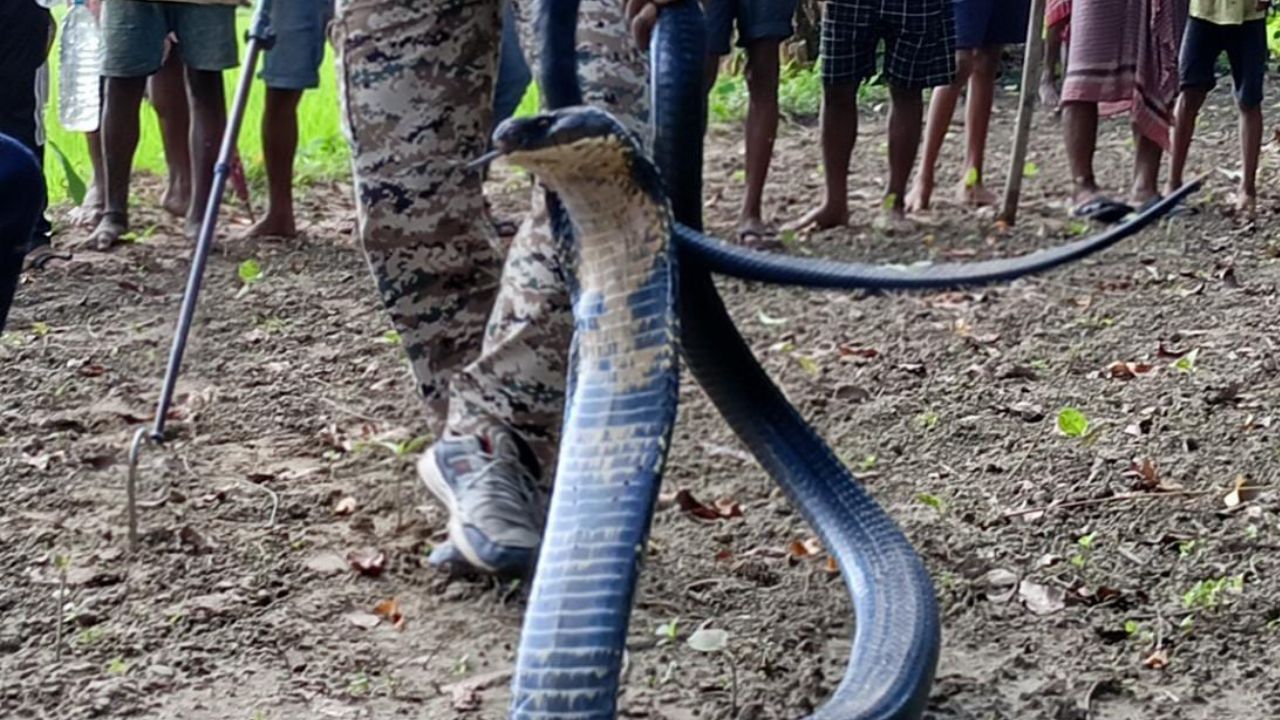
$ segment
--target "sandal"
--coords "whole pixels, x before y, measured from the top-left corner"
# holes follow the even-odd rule
[[[1105,224],[1114,224],[1135,210],[1132,206],[1111,199],[1104,196],[1099,196],[1078,205],[1071,210],[1072,217],[1092,220]]]

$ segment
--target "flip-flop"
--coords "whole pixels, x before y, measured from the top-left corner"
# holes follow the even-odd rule
[[[1135,210],[1132,206],[1111,199],[1104,196],[1099,196],[1074,207],[1071,212],[1072,217],[1088,219],[1105,224],[1114,224]]]
[[[782,244],[775,233],[762,232],[749,229],[742,229],[737,232],[738,244],[746,248],[760,250],[775,250],[781,248]]]

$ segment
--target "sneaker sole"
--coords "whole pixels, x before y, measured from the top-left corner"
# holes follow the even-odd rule
[[[426,487],[446,508],[449,513],[449,519],[447,527],[449,539],[468,562],[478,569],[491,574],[496,573],[497,569],[481,559],[463,529],[464,524],[457,506],[456,499],[451,487],[440,472],[433,446],[419,458],[418,465],[419,475]]]

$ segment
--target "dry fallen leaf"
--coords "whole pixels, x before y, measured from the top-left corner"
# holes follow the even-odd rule
[[[375,615],[382,617],[392,624],[397,630],[402,629],[404,624],[404,617],[397,599],[393,597],[380,602],[375,606],[373,611]]]
[[[1065,591],[1060,588],[1036,583],[1030,580],[1023,580],[1019,586],[1019,594],[1028,610],[1037,615],[1047,615],[1062,610],[1065,606]]]
[[[339,516],[351,515],[357,508],[357,502],[353,496],[345,496],[337,502],[333,510],[334,515]]]
[[[1243,475],[1237,475],[1232,484],[1232,489],[1223,499],[1224,505],[1229,508],[1234,508],[1245,502],[1252,500],[1257,495],[1257,488],[1248,486],[1247,478]]]
[[[1151,372],[1154,368],[1153,364],[1138,362],[1131,362],[1117,361],[1110,364],[1104,372],[1104,376],[1108,376],[1114,379],[1130,380],[1138,376]]]
[[[1158,670],[1167,667],[1169,663],[1168,655],[1164,649],[1157,649],[1144,659],[1142,664],[1148,668]]]
[[[348,552],[347,560],[351,567],[363,576],[378,577],[383,571],[386,558],[384,553],[374,548],[364,548]]]
[[[844,344],[838,345],[838,352],[841,357],[868,360],[876,358],[879,354],[879,351],[873,348],[858,348]]]
[[[817,555],[822,552],[822,547],[820,542],[816,537],[812,537],[805,540],[793,540],[788,547],[788,554],[794,558],[798,558]]]
[[[741,517],[743,513],[739,504],[731,500],[724,498],[717,500],[714,504],[709,506],[698,501],[688,489],[681,489],[672,497],[672,502],[683,511],[697,518],[708,520],[717,520],[736,517]]]
[[[839,575],[839,567],[838,565],[832,556],[827,556],[826,562],[824,568],[829,575]]]

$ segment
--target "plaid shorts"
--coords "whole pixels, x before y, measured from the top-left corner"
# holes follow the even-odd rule
[[[903,89],[921,89],[951,84],[955,75],[955,27],[951,0],[826,0],[822,23],[821,48],[822,79],[825,85],[855,85],[876,75],[876,54],[881,41],[885,44],[883,76],[889,85]]]

